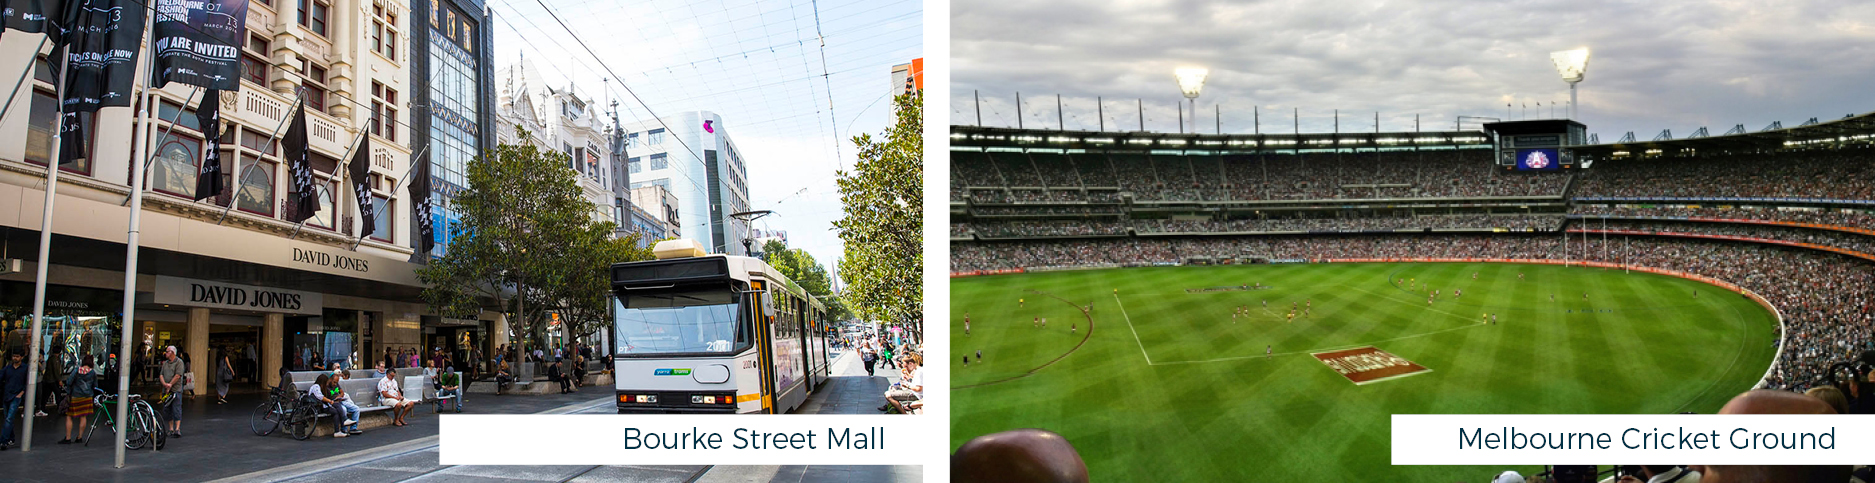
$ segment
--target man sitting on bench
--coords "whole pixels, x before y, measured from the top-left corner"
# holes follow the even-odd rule
[[[509,368],[509,363],[504,360],[498,363],[495,374],[495,381],[497,384],[497,395],[505,391],[510,382],[514,379]]]
[[[377,386],[378,393],[380,403],[391,408],[393,417],[392,426],[407,426],[406,417],[414,408],[416,401],[411,401],[402,397],[400,387],[396,380],[395,372],[387,370],[386,364],[380,361],[377,365],[377,369],[383,376]]]
[[[445,371],[433,378],[433,384],[436,390],[434,402],[436,412],[440,412],[446,403],[453,400],[457,412],[461,412],[460,376],[450,367],[446,367]]]

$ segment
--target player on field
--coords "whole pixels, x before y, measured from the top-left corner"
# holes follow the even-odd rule
[[[1292,311],[1287,313],[1287,321],[1292,323],[1295,316],[1296,315],[1294,311]]]
[[[1270,358],[1273,353],[1273,345],[1266,345],[1266,359]]]
[[[1583,293],[1583,300],[1588,300],[1588,294],[1585,290]]]
[[[1025,299],[1021,298],[1019,298],[1019,308],[1025,307]]]
[[[1071,323],[1070,333],[1072,334],[1076,333],[1077,328],[1075,323]]]
[[[1489,314],[1481,314],[1481,323],[1489,323]]]
[[[982,352],[979,348],[977,351],[976,349],[976,357],[979,362],[981,361],[982,357]]]
[[[1497,314],[1491,314],[1491,322],[1493,325],[1497,324],[1498,318],[1497,319]]]
[[[1262,304],[1263,308],[1267,309],[1268,304],[1267,299],[1263,299],[1262,302]]]
[[[1312,308],[1312,299],[1305,299],[1305,308]]]
[[[1550,295],[1550,301],[1553,302],[1555,301],[1555,294],[1553,293],[1551,294]]]
[[[1520,272],[1519,271],[1518,278],[1520,281],[1525,279],[1524,273]]]
[[[964,329],[966,336],[970,336],[970,317],[967,311],[964,317]]]
[[[1046,328],[1047,319],[1044,317],[1040,319],[1041,324],[1041,328]]]
[[[1474,272],[1473,277],[1474,280],[1478,279],[1479,273],[1480,272]]]
[[[1032,319],[1032,327],[1039,328],[1041,327],[1041,319],[1039,316]]]
[[[1698,292],[1695,288],[1695,290],[1693,290],[1693,298],[1697,298],[1698,296]]]
[[[1462,289],[1455,289],[1454,294],[1454,298],[1458,298],[1462,296]]]

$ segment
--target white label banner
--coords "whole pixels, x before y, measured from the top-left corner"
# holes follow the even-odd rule
[[[1823,465],[1867,464],[1870,454],[1875,454],[1875,415],[1448,415],[1394,414],[1391,427],[1391,463],[1397,465],[1627,465],[1642,464]]]
[[[918,422],[927,416],[885,415],[629,415],[603,414],[519,415],[447,415],[440,416],[440,465],[922,465],[933,460],[919,439],[942,440],[942,434],[930,434]]]

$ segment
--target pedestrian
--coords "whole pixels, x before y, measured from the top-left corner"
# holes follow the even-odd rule
[[[93,397],[98,376],[93,370],[93,362],[90,356],[85,356],[78,369],[65,379],[64,384],[68,391],[67,409],[65,411],[65,437],[57,444],[83,443],[82,437],[86,432],[88,418],[93,412]],[[77,422],[79,438],[73,438],[73,421]]]
[[[898,368],[894,360],[894,353],[893,348],[890,343],[883,343],[879,357],[883,366],[893,368]]]
[[[184,381],[187,370],[185,363],[180,357],[174,345],[165,347],[165,360],[160,364],[159,375],[159,380],[167,396],[163,407],[164,415],[170,424],[170,438],[181,438],[180,426],[183,418],[180,399],[185,386]]]
[[[864,368],[869,377],[874,376],[876,362],[878,357],[870,342],[871,341],[861,342],[859,349]]]
[[[7,364],[0,367],[0,416],[5,417],[0,422],[0,452],[12,447],[15,438],[15,420],[19,418],[22,408],[27,383],[28,371],[23,362],[24,357],[20,349],[16,348],[10,351]]]
[[[574,392],[571,388],[568,375],[562,366],[560,358],[555,358],[548,368],[549,381],[559,382],[561,394]]]
[[[234,370],[230,358],[226,351],[223,351],[218,368],[218,374],[216,378],[217,404],[226,404],[226,398],[230,388],[230,385],[234,378]]]

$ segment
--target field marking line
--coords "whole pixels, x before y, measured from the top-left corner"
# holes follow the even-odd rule
[[[1422,370],[1404,374],[1383,377],[1360,382],[1354,382],[1355,385],[1360,386],[1380,382],[1398,379],[1433,372],[1433,370],[1422,366]]]
[[[1135,339],[1137,344],[1149,366],[1157,364],[1152,361],[1134,327],[1130,320],[1130,317],[1124,308],[1124,305],[1120,298],[1117,294],[1113,294],[1119,307],[1124,319]]]

